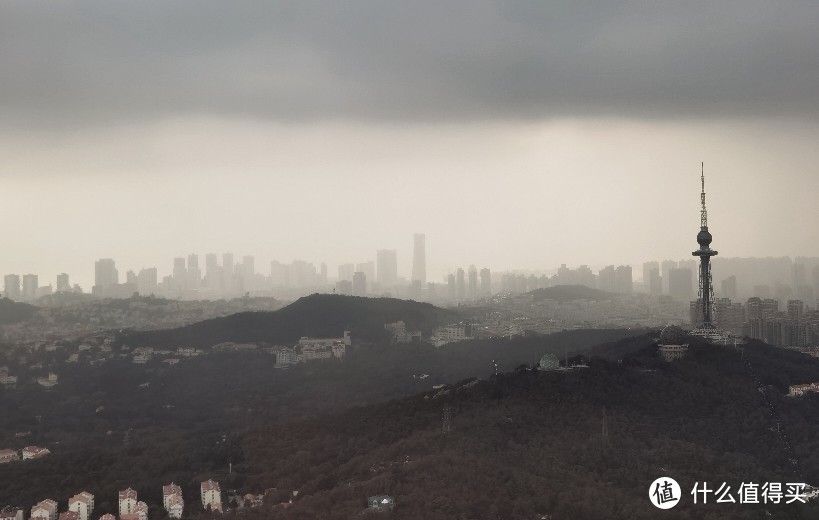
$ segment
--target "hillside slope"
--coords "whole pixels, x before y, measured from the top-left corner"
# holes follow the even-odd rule
[[[819,398],[788,399],[771,386],[762,390],[776,406],[795,448],[788,452],[763,397],[744,362],[751,360],[763,385],[780,376],[819,381],[819,361],[757,344],[746,347],[745,360],[731,348],[692,345],[692,358],[667,365],[657,359],[652,346],[618,363],[595,358],[588,369],[551,373],[523,370],[477,382],[463,382],[450,389],[307,421],[257,430],[243,436],[244,461],[237,467],[244,485],[258,489],[277,488],[277,500],[298,489],[298,499],[289,507],[273,507],[246,513],[244,518],[339,519],[360,515],[368,496],[388,493],[396,498],[395,519],[538,519],[655,519],[661,516],[647,498],[651,481],[665,475],[676,479],[683,488],[683,498],[676,508],[662,512],[662,519],[784,519],[817,518],[819,504],[764,505],[724,504],[693,505],[690,492],[695,482],[732,485],[734,497],[741,482],[816,482],[819,477],[816,432],[819,427]],[[442,433],[442,416],[446,406],[450,411],[450,433]]]
[[[427,332],[436,326],[460,319],[456,313],[426,303],[388,298],[371,298],[324,294],[315,294],[300,299],[292,304],[273,312],[244,312],[221,318],[207,320],[179,328],[145,332],[126,332],[120,339],[131,346],[185,346],[208,347],[225,341],[244,342],[292,343],[302,336],[323,337],[340,337],[345,330],[350,330],[355,337],[368,340],[384,339],[386,335],[383,324],[400,320],[406,321],[408,329],[419,329]]]

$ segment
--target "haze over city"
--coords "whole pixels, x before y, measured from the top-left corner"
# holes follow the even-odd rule
[[[171,257],[212,252],[255,255],[259,266],[299,259],[331,266],[374,259],[376,249],[398,249],[400,274],[410,276],[413,233],[426,233],[429,279],[439,281],[455,267],[474,264],[498,271],[518,269],[547,270],[561,265],[641,264],[644,260],[689,257],[698,217],[699,163],[704,160],[715,244],[726,256],[819,256],[815,233],[819,125],[815,21],[819,8],[813,5],[774,6],[764,2],[699,3],[671,9],[628,3],[591,9],[570,4],[545,6],[538,2],[454,4],[356,2],[342,6],[329,3],[176,3],[174,8],[158,8],[150,2],[117,6],[108,3],[42,4],[27,2],[3,5],[0,32],[15,45],[0,45],[0,64],[7,79],[0,87],[0,170],[6,194],[2,208],[6,241],[0,272],[34,272],[49,280],[63,271],[87,289],[93,282],[93,260],[114,257],[122,270],[154,266],[169,273]]]

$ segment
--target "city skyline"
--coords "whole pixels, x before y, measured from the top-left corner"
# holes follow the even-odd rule
[[[18,3],[1,7],[0,30],[17,44],[0,47],[0,61],[9,80],[0,86],[0,151],[5,159],[0,171],[7,197],[0,211],[6,226],[1,272],[72,273],[81,283],[90,261],[101,258],[127,259],[130,267],[151,266],[176,253],[236,251],[266,259],[322,261],[332,265],[371,257],[374,249],[398,250],[401,272],[411,264],[411,234],[427,233],[428,279],[470,262],[497,270],[566,264],[639,264],[647,258],[683,258],[688,252],[680,245],[697,213],[695,180],[702,160],[708,172],[712,225],[720,231],[720,248],[738,257],[781,255],[819,256],[813,230],[819,211],[812,198],[819,188],[817,102],[819,75],[810,54],[819,44],[812,22],[819,14],[817,5],[779,10],[765,2],[702,4],[684,9],[626,4],[589,9],[575,3],[549,6],[527,1],[512,5],[480,4],[464,9],[364,2],[344,7],[327,3],[323,9],[250,2],[248,11],[209,2],[158,10],[139,3],[123,7],[87,0],[81,8]]]

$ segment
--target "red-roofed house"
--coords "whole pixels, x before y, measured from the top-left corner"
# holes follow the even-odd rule
[[[101,520],[116,520],[116,519],[115,515],[108,513],[103,515],[98,519]]]
[[[33,520],[37,519],[44,520],[56,520],[57,516],[57,504],[54,500],[46,499],[32,507],[30,519]]]
[[[21,508],[11,507],[4,507],[0,512],[0,520],[23,520],[24,516],[24,512]]]
[[[136,505],[134,512],[139,516],[140,520],[147,520],[148,512],[148,507],[146,503],[142,501],[138,501]]]
[[[59,520],[79,520],[79,516],[78,513],[72,511],[68,511],[66,512],[60,513],[59,518]]]
[[[130,514],[135,513],[135,510],[137,502],[137,492],[129,487],[125,490],[119,491],[119,514],[121,518],[125,514]]]
[[[127,513],[125,514],[121,514],[119,517],[120,520],[140,520],[140,515],[136,513]]]
[[[0,450],[0,463],[6,463],[14,461],[19,460],[19,456],[17,450],[6,449],[2,449],[4,450]]]
[[[208,479],[210,480],[202,482],[200,487],[201,491],[201,498],[204,510],[212,509],[210,510],[222,512],[221,497],[221,491],[218,482]]]
[[[182,492],[181,487],[172,482],[172,483],[163,487],[163,506],[168,513],[169,517],[177,519],[181,517],[184,506],[184,502],[182,498]]]
[[[69,511],[72,511],[78,513],[78,520],[90,520],[91,515],[94,508],[94,495],[84,491],[70,498],[68,504]]]
[[[40,458],[50,454],[51,452],[46,448],[39,447],[35,446],[29,446],[22,449],[23,460],[34,459]]]

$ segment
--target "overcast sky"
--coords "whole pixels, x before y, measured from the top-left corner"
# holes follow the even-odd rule
[[[548,269],[558,265],[638,263],[648,259],[690,258],[699,224],[699,164],[705,162],[713,246],[724,256],[819,255],[816,227],[819,186],[819,3],[811,1],[630,2],[350,1],[59,1],[12,0],[0,3],[0,171],[4,194],[0,214],[5,227],[0,272],[37,273],[46,284],[63,271],[90,290],[94,259],[113,256],[121,272],[152,266],[169,275],[173,256],[212,252],[256,255],[257,269],[268,275],[269,260],[327,262],[332,276],[338,263],[372,260],[378,248],[399,249],[399,272],[409,276],[413,232],[426,232],[430,280],[435,281],[453,267]]]

